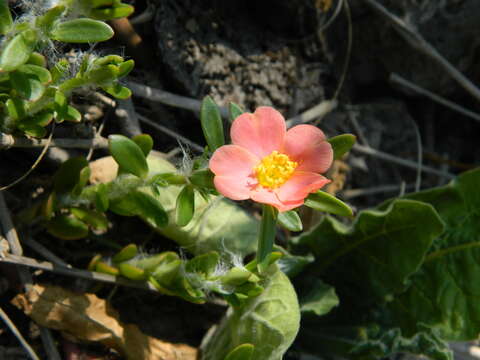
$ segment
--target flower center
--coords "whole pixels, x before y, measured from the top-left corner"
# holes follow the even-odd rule
[[[278,151],[274,151],[263,159],[254,169],[259,184],[267,188],[275,189],[282,185],[290,178],[298,164],[297,162],[291,161],[287,155],[279,153]]]

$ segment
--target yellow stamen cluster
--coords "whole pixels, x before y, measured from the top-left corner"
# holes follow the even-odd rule
[[[259,184],[267,188],[274,189],[279,187],[285,183],[290,178],[298,164],[297,162],[291,161],[287,155],[279,153],[278,151],[273,151],[272,153],[262,159],[261,163],[256,166],[254,170]]]

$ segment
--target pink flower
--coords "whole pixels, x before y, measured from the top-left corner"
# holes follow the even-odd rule
[[[234,120],[231,129],[232,145],[225,145],[217,149],[210,160],[209,167],[215,175],[214,182],[216,188],[222,195],[233,200],[242,200],[251,199],[258,202],[272,205],[282,212],[301,206],[308,195],[320,189],[331,181],[318,173],[323,173],[328,170],[333,160],[333,151],[331,146],[326,140],[324,133],[316,127],[311,125],[297,125],[287,131],[284,118],[279,112],[270,107],[259,107],[253,114],[249,113],[242,114]]]

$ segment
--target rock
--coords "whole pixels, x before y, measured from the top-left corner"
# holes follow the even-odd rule
[[[217,0],[201,1],[188,0],[180,2],[173,0],[158,1],[158,9],[155,22],[159,49],[170,79],[191,97],[200,98],[209,94],[220,104],[224,105],[230,100],[251,110],[260,105],[271,105],[282,111],[286,110],[295,102],[295,109],[304,109],[324,99],[324,88],[325,66],[311,66],[314,60],[316,65],[324,60],[322,43],[315,32],[318,22],[318,14],[313,1],[305,0],[294,2],[284,0],[255,2],[231,1],[227,4]]]
[[[363,2],[359,2],[353,8],[354,48],[352,62],[352,72],[355,80],[362,85],[367,85],[379,80],[385,80],[390,72],[397,72],[403,77],[421,86],[440,94],[447,95],[458,89],[454,81],[443,69],[427,56],[415,49],[409,44],[378,14],[374,12]],[[478,34],[480,30],[480,2],[476,0],[425,0],[421,1],[403,0],[377,0],[391,12],[412,24],[428,42],[432,45],[459,70],[469,76],[474,76],[474,65],[478,63]]]

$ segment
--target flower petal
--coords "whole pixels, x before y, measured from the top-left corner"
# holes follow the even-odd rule
[[[282,202],[278,197],[275,191],[264,188],[260,186],[256,186],[258,187],[250,193],[250,198],[256,202],[268,204],[273,206],[281,212],[288,211],[300,206],[304,203],[303,199],[295,201],[287,202]]]
[[[284,148],[284,152],[293,160],[299,163],[297,170],[302,171],[321,173],[325,172],[331,166],[333,159],[333,150],[330,144],[326,140],[324,133],[315,126],[303,124],[304,125],[298,125],[288,130],[286,136]]]
[[[288,181],[279,188],[277,190],[278,197],[281,202],[293,202],[297,201],[302,200],[307,197],[310,193],[318,190],[332,181],[323,176],[315,173],[309,172],[296,171]]]
[[[250,198],[250,193],[252,189],[256,184],[251,178],[247,177],[225,176],[214,176],[214,184],[217,190],[224,196],[233,200],[245,200]]]
[[[209,168],[216,176],[239,177],[246,177],[252,175],[255,167],[260,161],[256,156],[252,154],[247,150],[239,146],[233,145],[224,145],[217,149],[214,153],[209,162]]]
[[[244,147],[245,148],[260,158],[260,159],[268,155],[275,150],[282,151],[286,133],[286,126],[284,118],[278,111],[270,107],[259,107],[253,114],[249,113],[242,114],[234,120],[231,129],[231,137],[233,144]]]

